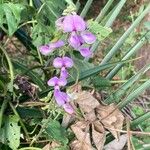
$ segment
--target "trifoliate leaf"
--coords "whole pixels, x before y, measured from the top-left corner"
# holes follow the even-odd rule
[[[107,37],[109,36],[109,35],[112,31],[112,29],[107,27],[105,27],[100,24],[96,21],[93,21],[92,19],[88,21],[88,26],[89,30],[97,36],[98,40],[102,41],[103,40]]]

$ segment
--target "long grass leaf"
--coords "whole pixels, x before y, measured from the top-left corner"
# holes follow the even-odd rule
[[[80,16],[84,18],[86,15],[89,9],[92,4],[93,0],[88,0],[86,3],[86,4],[83,9],[80,15]]]
[[[114,102],[114,99],[120,99],[122,95],[126,92],[126,90],[134,84],[144,73],[150,69],[150,64],[147,65],[140,70],[126,82],[122,85],[114,92],[105,100],[106,103],[110,103]]]
[[[75,5],[76,5],[76,12],[78,12],[80,8],[80,4],[81,5],[79,1],[80,0],[78,0]]]
[[[130,59],[129,58],[133,55],[143,46],[146,41],[146,39],[144,36],[140,41],[131,48],[132,49],[128,51],[126,55],[122,58],[122,62],[124,60]],[[109,71],[109,74],[105,77],[108,79],[112,79],[117,73],[123,65],[124,64],[118,64],[113,70],[112,69],[110,73]]]
[[[100,22],[103,18],[107,12],[114,1],[115,0],[109,0],[99,14],[96,19],[97,22]]]
[[[111,27],[111,26],[120,12],[122,7],[123,7],[126,1],[127,0],[121,0],[116,7],[109,18],[105,25],[107,27]],[[98,47],[100,43],[100,41],[97,41],[92,45],[91,50],[92,51],[94,51],[92,52],[96,51],[96,50]]]
[[[135,27],[137,27],[146,14],[150,11],[150,3],[146,8],[140,15],[132,24],[128,29],[121,37],[118,41],[114,46],[104,58],[101,63],[102,64],[104,64],[111,60],[111,58],[115,55],[113,54],[117,54],[116,53],[120,48],[125,41],[128,37],[130,34],[130,33],[134,31]],[[108,24],[110,24],[109,21]]]
[[[148,80],[137,88],[137,89],[127,96],[125,100],[120,103],[119,107],[120,109],[124,107],[130,103],[134,100],[148,88],[150,87],[150,79]]]
[[[118,4],[115,10],[107,21],[105,26],[109,27],[112,26],[113,23],[116,18],[124,5],[126,1],[127,0],[121,0]]]
[[[137,126],[138,125],[144,121],[150,118],[150,112],[147,112],[145,113],[141,116],[135,119],[131,122],[131,127]]]

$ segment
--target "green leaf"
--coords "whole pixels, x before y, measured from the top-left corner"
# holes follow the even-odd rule
[[[18,123],[19,119],[15,116],[7,116],[9,117],[5,117],[4,123],[4,127],[2,129],[1,127],[0,134],[0,142],[4,143],[2,144],[7,144],[11,149],[16,150],[17,150],[18,146],[19,148],[20,142],[20,126],[18,126]]]
[[[97,36],[98,40],[102,41],[103,40],[107,37],[108,37],[111,32],[112,32],[112,29],[108,27],[105,27],[98,23],[97,21],[89,20],[88,22],[88,26],[89,30]]]
[[[61,126],[59,122],[54,120],[51,120],[48,124],[46,129],[45,130],[46,134],[48,137],[49,138],[57,141],[60,142],[65,145],[68,143],[68,139],[66,137],[66,132],[64,128],[62,127]]]
[[[13,34],[17,29],[20,22],[21,17],[21,13],[22,11],[25,7],[23,5],[19,4],[7,3],[3,3],[5,4],[1,4],[0,7],[0,25],[3,29],[3,24],[6,23],[7,23],[8,27],[8,32],[9,36],[12,36]]]
[[[110,87],[111,85],[110,81],[107,79],[103,77],[97,76],[91,79],[93,84],[96,89],[101,90],[107,87]]]
[[[41,46],[42,45],[46,44],[50,41],[51,37],[51,33],[49,31],[53,30],[49,27],[51,26],[46,26],[42,24],[39,23],[35,25],[32,30],[32,34],[31,35],[33,44],[37,47]]]
[[[17,111],[20,117],[23,118],[35,118],[33,119],[38,118],[42,118],[43,116],[42,112],[38,109],[37,108],[33,108],[21,107],[17,107]]]

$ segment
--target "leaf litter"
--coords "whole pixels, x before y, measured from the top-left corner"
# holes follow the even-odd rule
[[[75,139],[71,142],[70,147],[73,150],[92,150],[94,149],[101,150],[104,148],[104,144],[106,140],[106,135],[108,130],[116,139],[117,140],[119,140],[120,135],[118,131],[115,130],[121,130],[123,126],[124,117],[120,110],[119,110],[115,104],[107,105],[102,105],[90,92],[86,91],[81,91],[81,90],[77,92],[76,93],[76,98],[74,101],[74,106],[81,110],[80,111],[82,115],[82,117],[78,117],[75,119],[75,123],[71,125],[71,129],[75,135]]]

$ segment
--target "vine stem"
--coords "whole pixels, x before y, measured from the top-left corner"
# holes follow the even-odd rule
[[[11,102],[9,102],[9,104],[14,113],[19,119],[19,121],[24,132],[27,138],[27,141],[30,141],[30,137],[26,128],[23,122],[15,108]]]
[[[8,99],[4,99],[0,112],[0,130],[1,128],[3,118],[3,115],[8,103]]]
[[[31,147],[38,139],[39,138],[46,127],[51,117],[51,114],[46,121],[44,123],[41,128],[39,132],[36,136],[36,137],[33,138],[30,144]]]

